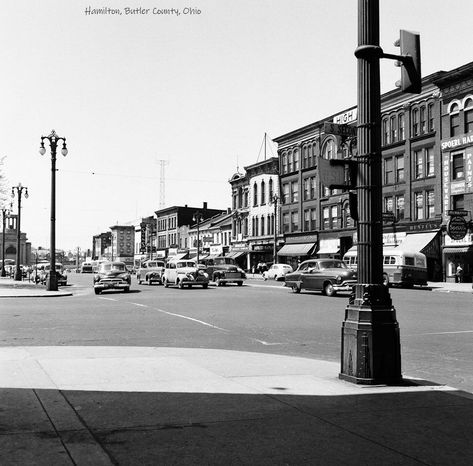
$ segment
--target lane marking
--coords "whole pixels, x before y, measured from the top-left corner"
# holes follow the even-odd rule
[[[419,336],[438,335],[457,334],[469,333],[473,333],[473,330],[468,330],[466,331],[456,331],[444,332],[426,333],[419,334],[405,335],[408,336]]]
[[[141,307],[148,307],[147,305],[139,303],[135,303],[131,302],[128,304],[130,304]]]
[[[217,326],[198,319],[193,318],[183,315],[170,312],[161,309],[155,308],[154,308],[156,311],[169,315],[181,318],[188,320],[216,329],[229,333],[230,331],[226,329]]]
[[[286,343],[272,343],[257,339],[255,339],[253,338],[252,340],[257,342],[265,346],[272,346],[279,345],[283,345]]]
[[[112,301],[118,301],[114,298],[100,297],[98,298],[100,299]]]

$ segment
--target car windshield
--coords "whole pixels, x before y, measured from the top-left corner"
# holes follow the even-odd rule
[[[328,261],[323,261],[319,262],[319,266],[321,270],[325,269],[334,268],[347,268],[346,264],[342,261],[338,260],[326,260]]]
[[[177,268],[196,267],[196,263],[191,261],[184,261],[182,262],[178,262],[177,264]]]
[[[112,271],[126,271],[126,267],[125,264],[115,263],[111,263],[107,264],[103,264],[102,266],[102,270],[105,272]]]

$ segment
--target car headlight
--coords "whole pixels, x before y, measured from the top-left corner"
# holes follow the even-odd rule
[[[336,282],[337,284],[341,284],[343,280],[343,279],[340,275],[336,277]]]

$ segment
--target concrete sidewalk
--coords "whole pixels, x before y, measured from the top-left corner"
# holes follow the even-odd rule
[[[82,347],[0,347],[0,461],[2,465],[262,465],[375,465],[388,464],[471,465],[473,461],[473,395],[423,381],[406,380],[402,386],[357,386],[338,379],[338,364],[317,360],[257,353],[188,348]]]
[[[52,297],[71,296],[73,293],[66,287],[62,287],[57,291],[47,291],[45,285],[38,284],[28,281],[16,281],[10,278],[4,277],[0,277],[0,298],[18,298],[23,297],[25,298]]]

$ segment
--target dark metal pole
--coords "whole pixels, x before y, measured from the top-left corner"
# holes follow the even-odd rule
[[[200,214],[198,214],[197,217],[197,254],[196,258],[197,264],[199,264],[200,250],[200,243],[199,234],[200,218]]]
[[[273,197],[274,207],[274,215],[273,232],[274,236],[273,255],[273,263],[276,264],[277,262],[277,231],[276,227],[277,223],[277,210],[278,198],[275,194]]]
[[[5,265],[5,237],[6,223],[7,209],[2,209],[2,264],[1,277],[5,277],[6,276]]]
[[[358,0],[358,46],[355,52],[358,62],[358,154],[357,187],[359,220],[357,225],[358,243],[358,282],[355,286],[345,313],[345,320],[342,325],[341,371],[340,378],[359,384],[396,383],[401,380],[401,363],[399,329],[388,288],[382,284],[383,276],[382,253],[382,175],[381,152],[381,110],[379,61],[383,52],[379,45],[379,0]]]
[[[51,203],[50,238],[50,267],[49,278],[46,284],[49,291],[57,291],[58,287],[56,273],[56,237],[55,233],[56,211],[56,156],[57,142],[51,143]]]
[[[16,281],[22,281],[22,272],[20,267],[21,257],[20,253],[21,243],[21,202],[22,188],[17,186],[18,202],[18,206],[17,225],[17,239],[16,262],[16,267],[14,279]]]

